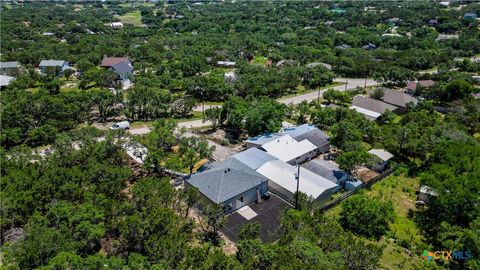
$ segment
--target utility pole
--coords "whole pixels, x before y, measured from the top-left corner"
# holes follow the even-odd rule
[[[364,85],[364,89],[366,92],[367,80],[368,75],[365,79]]]
[[[320,87],[318,90],[318,96],[317,103],[319,106],[320,102]]]
[[[297,173],[295,174],[295,178],[297,182],[296,194],[295,199],[295,209],[299,210],[298,209],[298,205],[299,189],[299,181],[300,177],[299,179],[300,173],[300,165],[297,165]]]
[[[344,92],[346,93],[348,84],[348,80],[346,80],[345,88]]]
[[[403,149],[403,145],[406,131],[406,129],[404,126],[401,137],[400,147],[399,151],[401,155],[403,153],[401,153]]]

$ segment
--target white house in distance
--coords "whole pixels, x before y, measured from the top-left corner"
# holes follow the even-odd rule
[[[123,23],[119,22],[112,22],[111,24],[110,22],[110,27],[114,29],[118,29],[123,28]]]
[[[287,134],[263,144],[261,147],[263,149],[273,156],[284,162],[295,165],[303,162],[316,156],[317,154],[317,147],[308,140],[303,140],[299,142]]]
[[[40,72],[43,74],[47,74],[49,71],[54,73],[54,74],[58,75],[62,73],[66,70],[70,68],[69,63],[68,61],[64,60],[42,60],[39,65]]]
[[[268,179],[268,189],[290,202],[294,202],[294,195],[297,190],[297,182],[296,175],[298,168],[280,160],[267,161],[263,166],[257,168],[257,172],[264,176]],[[327,201],[335,191],[337,189],[338,185],[300,166],[299,183],[299,192],[305,193],[308,196],[313,198],[322,203]]]

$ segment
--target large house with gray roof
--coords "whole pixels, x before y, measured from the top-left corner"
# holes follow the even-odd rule
[[[404,112],[408,104],[415,105],[418,103],[418,99],[414,97],[403,92],[391,89],[386,88],[382,88],[383,92],[383,97],[382,95],[381,101],[382,101],[386,103],[397,107],[398,108],[394,111],[398,113],[403,112]],[[373,90],[368,93],[373,93]]]
[[[350,108],[364,115],[367,119],[372,121],[377,119],[380,115],[387,111],[387,110],[393,112],[399,107],[381,101],[356,95],[353,99],[352,105]]]
[[[0,75],[2,75],[14,77],[19,73],[21,66],[20,62],[16,61],[11,61],[9,62],[0,62]]]
[[[235,158],[230,158],[225,161],[213,163],[205,170],[199,173],[193,174],[186,179],[185,184],[186,189],[193,187],[199,190],[203,197],[212,203],[216,204],[223,208],[224,213],[228,214],[244,206],[260,200],[268,190],[268,179],[247,165]]]
[[[134,70],[133,66],[133,62],[127,57],[110,57],[104,56],[100,65],[100,66],[105,68],[111,71],[117,75],[114,81],[111,81],[112,85],[119,84],[125,89],[129,87],[132,83],[133,73]]]

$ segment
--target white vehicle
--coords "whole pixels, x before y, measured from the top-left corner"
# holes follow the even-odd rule
[[[127,121],[121,121],[123,122],[118,122],[113,124],[112,127],[109,128],[112,130],[116,130],[120,129],[127,130],[130,128],[130,123]]]

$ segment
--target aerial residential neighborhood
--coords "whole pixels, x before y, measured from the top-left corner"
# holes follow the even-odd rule
[[[0,5],[0,269],[325,269],[353,270],[364,269],[480,269],[480,29],[480,2],[471,0],[425,1],[367,1],[125,0],[3,0]]]

